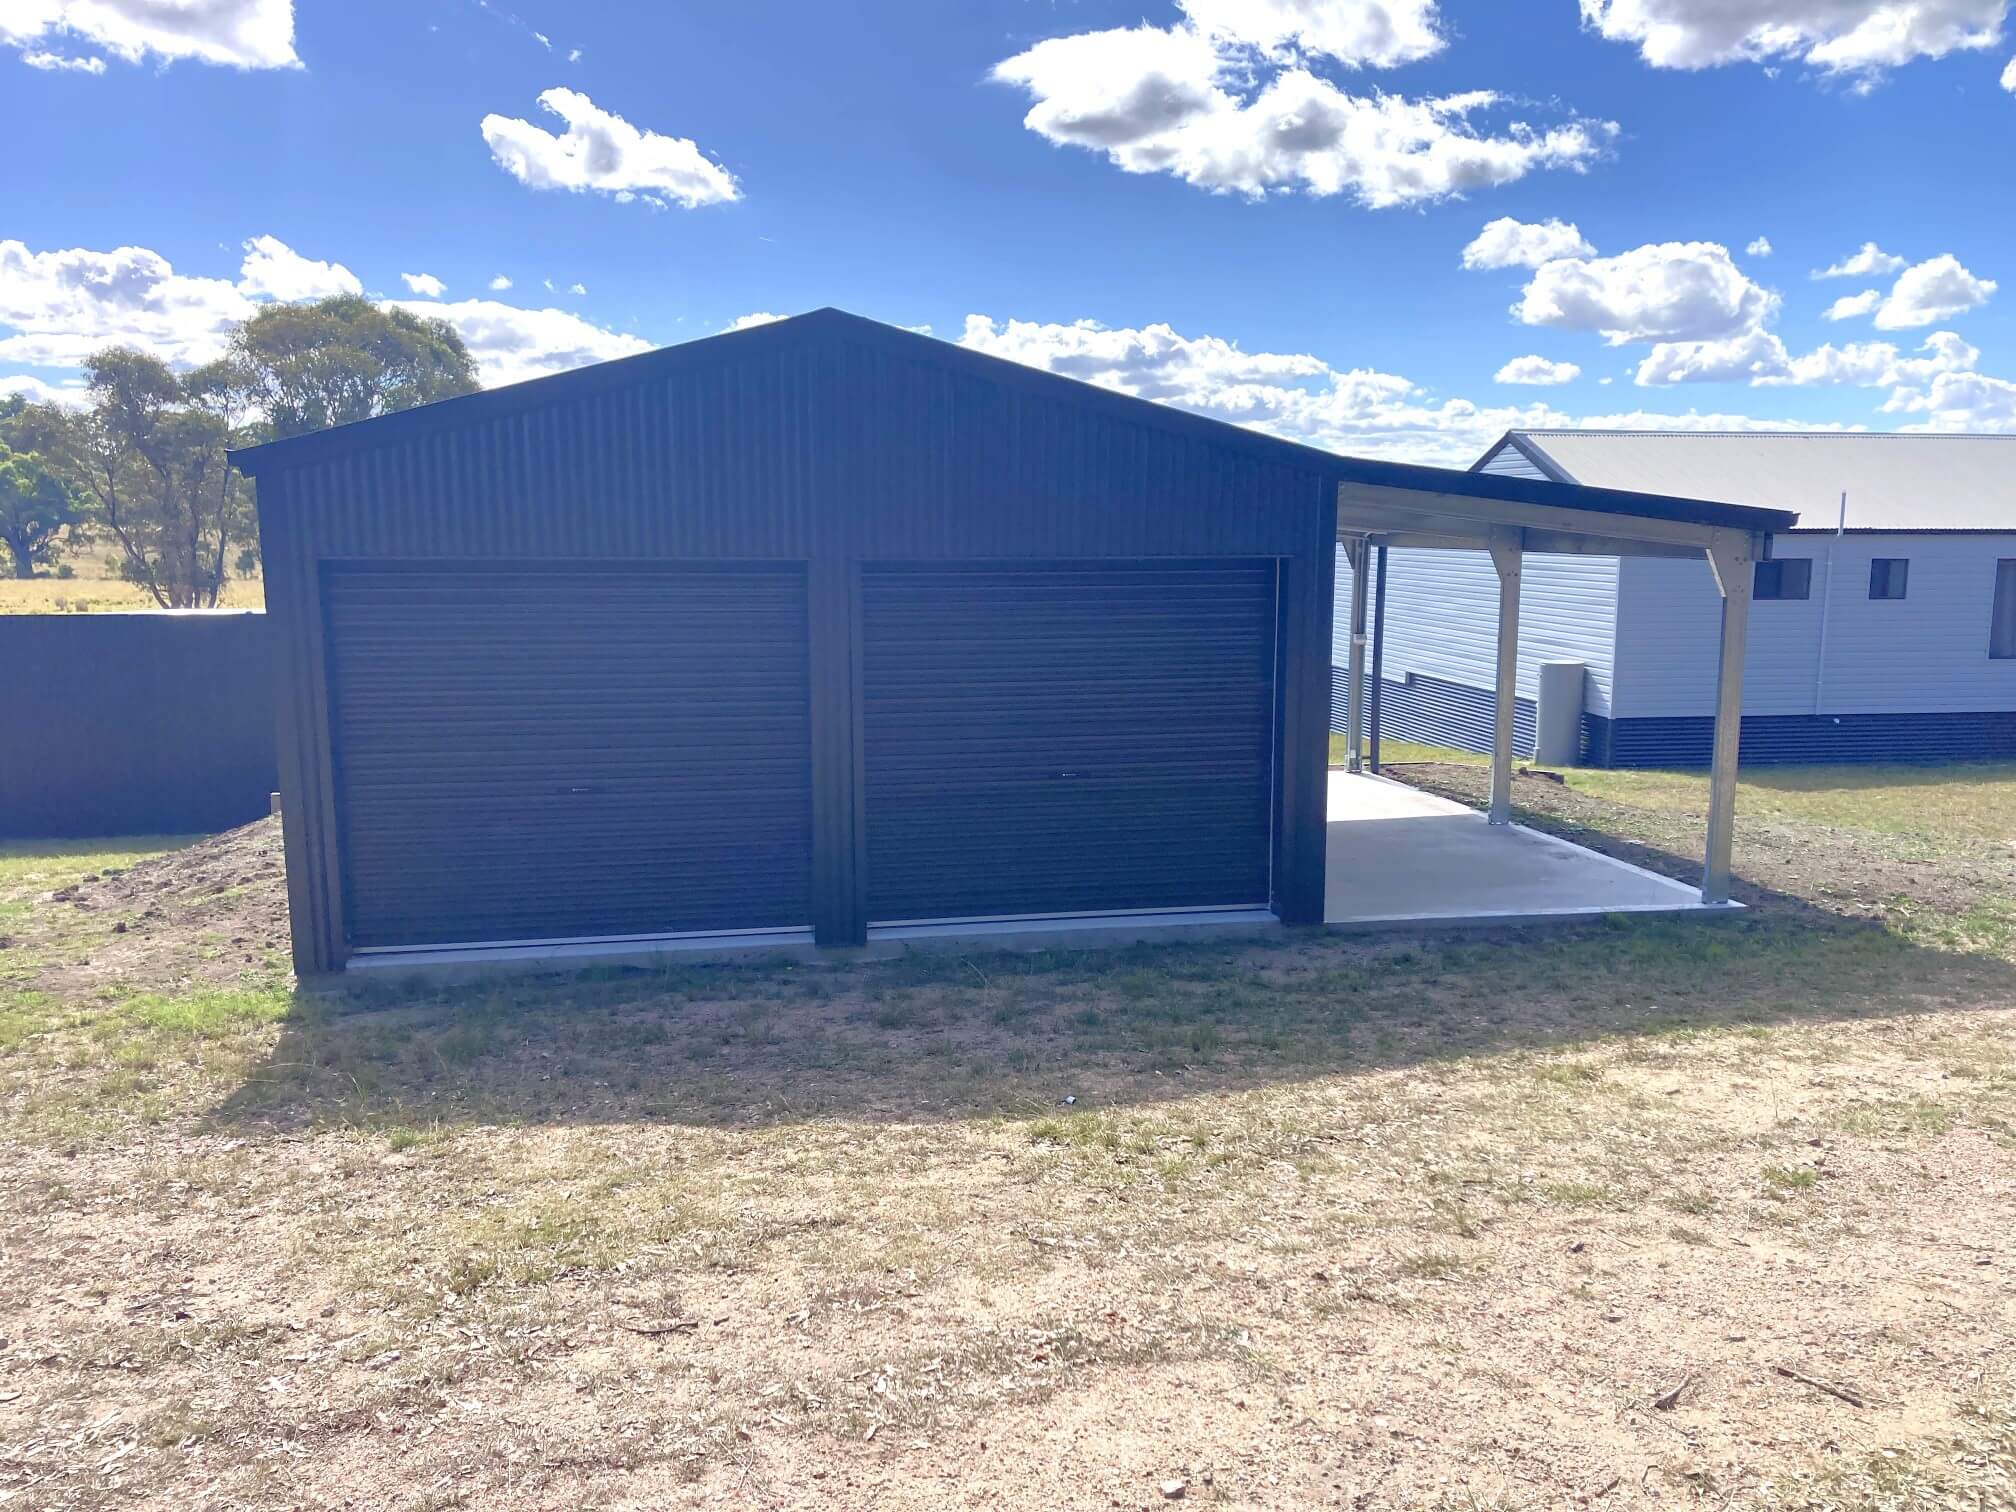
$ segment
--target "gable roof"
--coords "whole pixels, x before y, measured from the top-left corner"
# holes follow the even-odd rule
[[[1220,450],[1305,469],[1333,481],[1422,492],[1706,525],[1767,533],[1788,528],[1792,516],[1781,512],[1677,496],[1481,475],[1473,472],[1344,456],[962,347],[832,308],[443,401],[233,452],[231,462],[248,475],[404,441],[591,394],[794,347],[853,342],[1136,424],[1186,435]]]
[[[1846,495],[1845,529],[1868,532],[1970,531],[2016,533],[2016,436],[1821,432],[1663,432],[1576,430],[1522,430],[1509,432],[1477,465],[1481,467],[1508,445],[1554,480],[1628,490],[1667,492],[1794,511],[1800,516],[1795,529],[1832,531],[1843,524],[1842,495]]]

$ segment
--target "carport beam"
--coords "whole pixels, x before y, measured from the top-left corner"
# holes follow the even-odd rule
[[[1488,544],[1499,582],[1499,609],[1495,688],[1495,713],[1489,822],[1495,826],[1511,823],[1511,783],[1514,754],[1517,664],[1523,536],[1518,529],[1493,529]]]
[[[1712,906],[1727,903],[1730,898],[1734,816],[1740,745],[1742,692],[1748,621],[1754,586],[1755,542],[1747,536],[1715,541],[1707,550],[1722,598],[1716,715],[1711,773],[1707,843],[1701,901]]]
[[[1370,553],[1366,537],[1346,541],[1348,558],[1352,573],[1351,621],[1348,662],[1346,739],[1348,771],[1361,771],[1364,722],[1364,682],[1368,593],[1368,572]]]

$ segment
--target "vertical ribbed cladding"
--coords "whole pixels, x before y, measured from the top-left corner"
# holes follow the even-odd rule
[[[1120,399],[836,317],[817,318],[518,391],[390,421],[346,450],[275,455],[262,470],[262,511],[290,517],[275,527],[275,599],[293,590],[300,613],[281,630],[297,684],[324,684],[319,563],[383,560],[806,562],[816,928],[831,943],[861,937],[865,832],[860,828],[860,573],[864,563],[989,560],[1265,559],[1283,564],[1276,828],[1277,902],[1286,916],[1320,917],[1335,481],[1321,468],[1166,420]],[[287,763],[299,788],[301,911],[310,920],[304,970],[340,965],[346,951],[340,901],[325,884],[335,865],[334,786],[322,706],[306,694],[288,699],[296,734]]]

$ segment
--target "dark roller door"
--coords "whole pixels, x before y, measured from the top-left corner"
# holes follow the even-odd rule
[[[800,926],[808,922],[811,833],[805,592],[803,570],[629,565],[472,566],[331,567],[325,576],[334,750],[349,930],[353,947],[561,939]]]
[[[1272,562],[1199,564],[895,565],[864,570],[864,740],[869,918],[876,922],[1268,904],[1269,899],[1277,576]]]

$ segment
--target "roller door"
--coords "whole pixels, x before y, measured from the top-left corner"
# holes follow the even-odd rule
[[[1275,721],[1276,567],[1268,560],[1200,563],[1110,562],[1028,565],[989,563],[872,565],[863,570],[863,739],[868,919],[880,923],[1268,905]]]
[[[803,568],[627,564],[398,564],[324,570],[331,729],[348,930],[353,949],[662,935],[804,926],[809,919],[811,833],[805,587]]]

